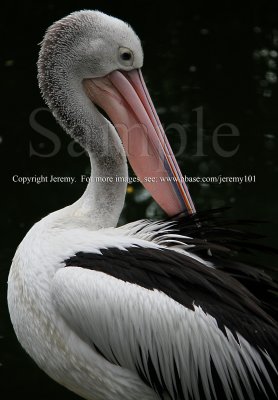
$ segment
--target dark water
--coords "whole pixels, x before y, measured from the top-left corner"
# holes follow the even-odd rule
[[[2,185],[1,228],[1,324],[0,331],[2,391],[6,393],[5,398],[21,397],[47,399],[55,397],[68,399],[76,397],[54,383],[41,372],[21,349],[14,336],[9,320],[6,304],[6,281],[11,260],[17,246],[33,223],[50,212],[75,201],[86,187],[78,181],[75,185],[61,184],[37,184],[23,185],[12,181],[13,176],[55,175],[80,177],[83,172],[89,173],[87,156],[71,157],[68,148],[70,141],[57,125],[47,111],[38,109],[44,106],[37,87],[36,64],[39,43],[46,28],[54,21],[72,11],[84,8],[98,9],[128,21],[134,28],[142,40],[145,53],[144,74],[152,97],[175,151],[180,153],[182,140],[186,131],[187,144],[178,160],[184,173],[191,177],[251,177],[255,182],[238,184],[234,183],[222,183],[190,184],[190,190],[198,210],[212,207],[231,206],[228,216],[271,221],[257,229],[268,236],[264,243],[277,244],[276,235],[278,215],[277,199],[278,189],[277,137],[278,121],[278,4],[274,1],[255,1],[238,6],[229,0],[215,7],[209,2],[172,2],[167,3],[140,1],[93,1],[38,2],[26,1],[20,4],[10,0],[2,9],[2,37],[4,41],[1,65],[4,82],[2,97],[4,108],[0,137]],[[147,217],[162,216],[161,212],[138,185],[130,187],[121,222]],[[53,157],[44,157],[54,150],[52,142],[43,136],[34,125],[34,112],[36,121],[59,136],[61,147]],[[275,263],[275,258],[259,256],[267,262]],[[41,155],[30,155],[30,143],[34,151]],[[215,132],[223,135],[215,142]],[[182,137],[176,130],[183,125]]]

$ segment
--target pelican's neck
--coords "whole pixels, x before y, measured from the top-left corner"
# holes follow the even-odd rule
[[[78,119],[82,123],[79,123],[77,129],[67,129],[72,136],[86,149],[89,155],[91,166],[91,174],[89,182],[83,195],[74,206],[79,216],[82,216],[84,221],[93,229],[98,229],[110,227],[114,227],[118,224],[119,217],[124,205],[128,174],[127,162],[125,152],[123,146],[116,130],[112,124],[100,114],[98,110],[92,105],[82,90],[82,95],[79,95],[79,106],[77,106],[77,111],[82,110],[83,114]]]
[[[45,48],[42,48],[39,63],[39,84],[44,97],[49,107],[60,124],[89,154],[91,163],[91,178],[86,190],[82,197],[66,210],[71,211],[71,215],[81,217],[83,221],[93,229],[98,229],[116,226],[124,203],[128,173],[126,157],[122,144],[114,126],[103,116],[91,102],[85,93],[82,82],[82,71],[74,67],[63,55],[63,50],[57,53],[48,51],[45,57]]]
[[[126,159],[124,158],[123,163],[115,162],[115,158],[108,156],[101,159],[95,157],[95,155],[89,152],[91,164],[91,176],[85,192],[75,205],[77,208],[78,215],[81,215],[93,229],[99,229],[109,227],[115,227],[117,223],[124,204],[128,174]]]

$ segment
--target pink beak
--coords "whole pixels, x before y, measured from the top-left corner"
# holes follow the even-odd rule
[[[104,77],[84,80],[86,91],[91,101],[103,109],[112,121],[121,139],[131,166],[141,182],[164,211],[170,216],[185,212],[193,215],[196,211],[183,177],[154,107],[144,81],[141,70],[134,70],[127,72],[115,71]]]

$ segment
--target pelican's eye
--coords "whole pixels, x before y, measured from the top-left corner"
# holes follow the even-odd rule
[[[124,47],[120,47],[119,50],[119,60],[121,63],[122,64],[126,66],[131,66],[133,63],[134,58],[133,53],[130,49]]]

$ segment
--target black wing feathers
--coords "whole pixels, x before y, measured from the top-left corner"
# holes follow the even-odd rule
[[[277,312],[278,286],[274,279],[259,266],[253,267],[240,261],[238,255],[242,252],[252,252],[256,249],[266,251],[274,250],[249,242],[257,239],[259,235],[246,233],[235,228],[241,221],[224,221],[216,215],[219,211],[213,211],[179,219],[175,223],[174,229],[178,234],[191,237],[181,239],[185,244],[195,245],[188,250],[191,254],[182,254],[170,248],[175,245],[167,244],[168,248],[130,247],[125,250],[114,248],[101,249],[101,254],[79,252],[74,256],[65,261],[66,266],[75,266],[103,272],[123,281],[136,284],[149,290],[158,290],[194,312],[194,306],[199,306],[207,313],[216,319],[218,326],[226,336],[227,327],[238,341],[238,333],[260,351],[266,350],[274,363],[278,366],[278,329]],[[147,373],[138,366],[138,373],[147,384],[152,386],[162,398],[166,387],[165,382],[160,381],[149,356]],[[185,399],[176,368],[174,380],[176,382],[175,399]],[[222,386],[216,371],[213,376],[217,394],[225,398]],[[213,264],[215,268],[204,265],[195,255]],[[166,232],[159,232],[159,228],[155,238],[163,237]],[[260,397],[259,392],[255,387],[256,399]],[[270,376],[274,376],[275,372],[270,368]],[[151,374],[151,383],[146,376]],[[251,225],[251,220],[246,222]],[[277,379],[275,375],[273,382]]]
[[[124,281],[136,284],[150,290],[156,289],[163,292],[170,297],[184,306],[192,310],[194,309],[194,305],[201,306],[203,310],[213,316],[217,321],[220,328],[225,332],[224,325],[234,333],[238,332],[248,340],[253,345],[264,348],[266,343],[266,336],[277,336],[277,324],[261,307],[260,301],[256,298],[242,285],[235,279],[224,272],[202,265],[199,261],[169,249],[156,249],[136,247],[132,247],[125,251],[115,248],[103,249],[102,254],[86,253],[80,252],[66,261],[66,265],[86,268],[102,272]],[[258,334],[254,335],[255,330]],[[269,334],[265,335],[266,330]]]

